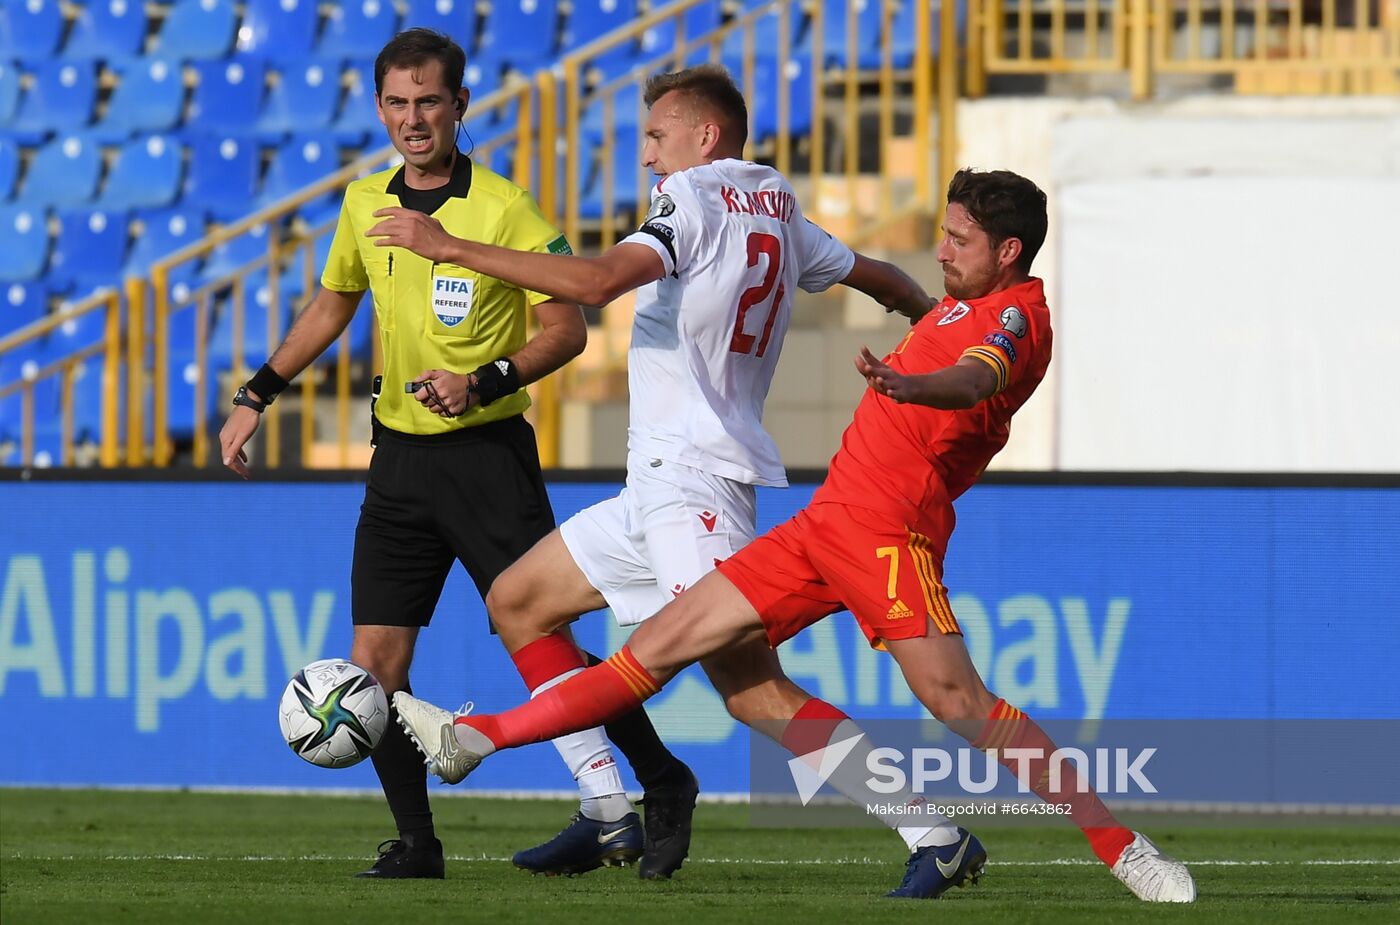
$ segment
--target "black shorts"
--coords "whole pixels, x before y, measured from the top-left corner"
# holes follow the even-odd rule
[[[520,415],[508,419],[441,435],[409,435],[382,428],[372,460],[356,535],[351,579],[353,623],[365,625],[428,626],[454,560],[461,561],[484,598],[495,578],[556,526],[540,466],[533,428]]]

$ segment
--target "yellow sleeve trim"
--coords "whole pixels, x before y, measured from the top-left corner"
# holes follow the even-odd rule
[[[1008,384],[1009,374],[1009,365],[1008,358],[999,350],[993,347],[982,345],[976,345],[966,349],[963,353],[962,357],[972,357],[988,364],[993,370],[997,378],[996,392],[998,393],[1004,390]]]

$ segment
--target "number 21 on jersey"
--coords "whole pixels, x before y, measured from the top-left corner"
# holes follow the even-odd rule
[[[751,268],[757,266],[760,256],[767,256],[767,266],[761,282],[743,292],[738,303],[734,329],[730,344],[730,352],[761,357],[765,354],[776,318],[784,297],[784,286],[779,282],[774,293],[774,286],[780,275],[782,256],[782,242],[777,236],[761,232],[751,232],[747,239],[747,265]],[[762,305],[768,301],[768,313],[762,325],[761,336],[745,332],[746,318],[751,309]]]

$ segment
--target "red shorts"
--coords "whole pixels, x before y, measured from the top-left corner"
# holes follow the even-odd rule
[[[829,502],[811,505],[719,564],[718,568],[740,591],[761,616],[769,641],[775,647],[833,612],[849,609],[873,647],[883,640],[927,636],[930,621],[940,633],[962,635],[941,582],[942,562],[952,521],[929,536],[876,513]]]

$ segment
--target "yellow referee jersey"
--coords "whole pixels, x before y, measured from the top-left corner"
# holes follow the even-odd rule
[[[524,389],[450,419],[430,412],[404,390],[404,384],[431,367],[467,374],[485,363],[517,352],[526,342],[526,307],[552,298],[452,264],[434,263],[400,247],[379,247],[364,233],[380,221],[372,213],[384,207],[399,206],[403,167],[380,172],[351,183],[345,193],[336,230],[320,283],[327,289],[343,292],[371,291],[384,359],[384,385],[374,413],[387,428],[414,434],[442,433],[522,414],[530,402]],[[565,237],[542,215],[531,195],[502,177],[460,156],[447,201],[432,214],[452,236],[526,251],[570,253]]]

